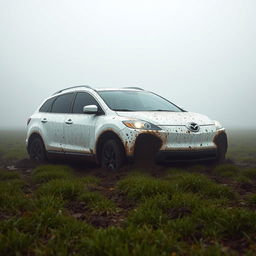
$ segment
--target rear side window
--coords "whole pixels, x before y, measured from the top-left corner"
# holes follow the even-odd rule
[[[39,110],[39,112],[51,112],[51,107],[53,102],[56,98],[57,97],[52,97],[54,98],[51,98],[44,103]]]
[[[73,98],[74,94],[72,93],[68,93],[70,94],[66,94],[58,96],[56,100],[54,102],[52,107],[52,111],[50,112],[57,113],[69,113],[70,111],[70,107],[73,100]]]
[[[74,104],[73,109],[73,113],[83,113],[83,107],[87,105],[95,105],[100,109],[101,109],[98,103],[94,98],[94,97],[87,93],[81,92],[82,93],[77,93],[77,95]]]

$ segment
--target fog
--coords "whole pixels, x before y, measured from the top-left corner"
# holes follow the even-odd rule
[[[256,128],[255,102],[256,82],[256,0],[125,0],[71,0],[0,0],[0,128],[13,127],[26,127],[26,120],[44,99],[58,90],[67,87],[84,84],[94,87],[112,87],[137,86],[156,92],[188,110],[205,114],[229,127],[243,127]]]

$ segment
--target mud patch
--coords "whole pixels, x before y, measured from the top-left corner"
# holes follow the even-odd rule
[[[154,135],[150,134],[142,134],[140,135],[139,135],[136,141],[135,147],[134,158],[135,165],[143,166],[147,166],[154,165],[156,159],[155,158],[157,153],[161,147],[162,143],[161,139]]]
[[[37,167],[40,163],[37,162],[29,159],[22,159],[18,161],[17,161],[14,166],[16,167],[14,168],[21,169],[33,169]]]

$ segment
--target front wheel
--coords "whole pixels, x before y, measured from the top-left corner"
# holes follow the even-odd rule
[[[224,146],[220,145],[217,150],[217,154],[216,163],[223,164],[221,163],[225,163],[226,157],[225,158],[226,154],[226,150]]]
[[[30,144],[29,149],[29,153],[30,159],[40,162],[41,162],[45,161],[47,157],[46,158],[46,153],[43,141],[39,138],[38,137],[34,138]]]
[[[216,162],[219,163],[224,163],[225,161],[225,157],[227,152],[228,146],[228,142],[226,133],[224,131],[220,133],[215,137],[214,141],[217,147],[217,157]]]
[[[101,152],[101,166],[106,169],[115,170],[119,169],[124,163],[125,155],[124,156],[124,151],[122,147],[118,141],[113,139],[108,139],[103,145]]]

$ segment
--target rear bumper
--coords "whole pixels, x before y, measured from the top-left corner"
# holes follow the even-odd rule
[[[159,162],[175,162],[194,161],[200,161],[213,160],[217,158],[217,150],[218,149],[214,148],[213,149],[193,150],[175,150],[163,151],[159,151],[156,155],[156,161]]]

